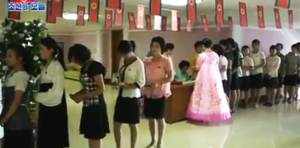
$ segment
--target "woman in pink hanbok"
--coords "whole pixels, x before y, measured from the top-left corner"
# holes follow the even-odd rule
[[[219,69],[219,57],[215,52],[211,50],[212,45],[212,41],[208,39],[203,40],[205,47],[205,52],[201,53],[198,57],[197,62],[197,66],[198,72],[194,88],[189,105],[186,116],[189,119],[193,121],[199,121],[209,123],[219,123],[227,120],[231,118],[229,105],[223,88],[222,83],[221,75]]]

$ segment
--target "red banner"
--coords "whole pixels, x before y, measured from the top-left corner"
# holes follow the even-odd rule
[[[163,31],[167,31],[167,16],[162,16],[162,25],[161,30]]]
[[[290,0],[276,0],[275,5],[275,6],[283,8],[289,8],[290,6],[290,2],[291,4]]]
[[[77,9],[77,25],[82,26],[86,25],[85,24],[84,16],[85,14],[85,7],[83,6],[78,6]]]
[[[181,18],[179,16],[177,19],[178,26],[177,24],[177,31],[180,32],[181,30]]]
[[[293,28],[294,24],[294,19],[293,14],[293,10],[288,10],[288,19],[289,25],[289,29],[293,29],[294,27]]]
[[[231,30],[233,29],[233,20],[232,16],[229,16],[228,19],[228,24]]]
[[[99,8],[99,0],[89,0],[89,22],[97,23],[98,22]]]
[[[275,24],[277,29],[278,27],[279,29],[282,28],[281,20],[280,15],[279,9],[278,8],[274,8]]]
[[[116,9],[115,12],[114,24],[117,26],[122,26],[123,22],[123,10],[121,9]]]
[[[62,17],[63,13],[63,11],[64,1],[62,0],[53,0],[53,4],[54,2],[53,6],[54,4],[53,8],[55,11],[56,18],[57,17]]]
[[[216,22],[217,26],[221,27],[224,23],[224,13],[223,0],[216,0]]]
[[[106,9],[105,10],[105,29],[111,29],[112,28],[112,24],[113,10],[108,8]]]
[[[188,0],[187,7],[187,20],[190,20],[191,22],[192,23],[196,21],[197,15],[197,9],[196,0]]]
[[[206,15],[201,15],[201,21],[204,27],[204,31],[207,32],[209,31],[209,23]]]
[[[145,6],[143,5],[138,5],[137,8],[137,28],[139,29],[143,29],[144,27],[144,22],[145,10]]]
[[[128,12],[129,28],[131,30],[137,29],[136,28],[136,26],[134,14],[133,12]]]
[[[56,23],[56,14],[54,8],[54,4],[52,0],[48,0],[47,3],[47,7],[46,22],[49,23]]]
[[[121,9],[121,0],[106,0],[107,8],[117,9]]]
[[[147,15],[145,16],[146,20],[146,29],[148,30],[152,30],[152,23],[151,19],[152,21],[151,15]]]
[[[258,20],[258,24],[259,28],[265,28],[265,24],[264,13],[264,7],[262,6],[257,6],[257,12]]]
[[[8,17],[9,19],[20,20],[21,12],[15,11],[9,11],[8,13]]]
[[[149,4],[150,8],[150,14],[153,15],[161,15],[161,0],[150,0],[150,6]]]
[[[243,27],[247,27],[248,26],[247,11],[246,3],[242,2],[240,2],[239,5],[240,19],[240,25]]]

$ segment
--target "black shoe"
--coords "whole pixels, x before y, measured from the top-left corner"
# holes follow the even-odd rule
[[[272,107],[273,104],[269,102],[267,102],[263,105],[267,107]]]
[[[288,104],[292,104],[292,99],[290,98],[287,100]]]

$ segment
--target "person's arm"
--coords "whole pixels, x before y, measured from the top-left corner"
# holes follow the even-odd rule
[[[167,60],[165,63],[165,67],[164,68],[166,72],[166,76],[161,82],[161,84],[167,83],[172,81],[174,78],[174,71],[171,63],[170,60]]]
[[[265,53],[261,53],[262,56],[261,63],[260,65],[255,66],[255,69],[259,68],[263,68],[266,64],[266,58],[264,54]]]
[[[274,70],[279,71],[279,70],[281,63],[281,59],[279,57],[274,67]]]
[[[136,69],[137,70],[136,73],[136,81],[133,83],[124,83],[122,87],[122,84],[121,87],[130,89],[135,88],[141,88],[145,85],[146,81],[145,74],[145,70],[143,62],[139,62],[136,66],[137,66]]]

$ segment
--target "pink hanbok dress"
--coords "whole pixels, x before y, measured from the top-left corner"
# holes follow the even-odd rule
[[[187,118],[194,121],[199,121],[213,123],[226,121],[231,118],[229,104],[225,93],[222,84],[222,80],[221,75],[219,69],[219,56],[215,52],[211,51],[207,51],[200,54],[197,60],[197,64],[198,72],[194,88],[186,115]]]

